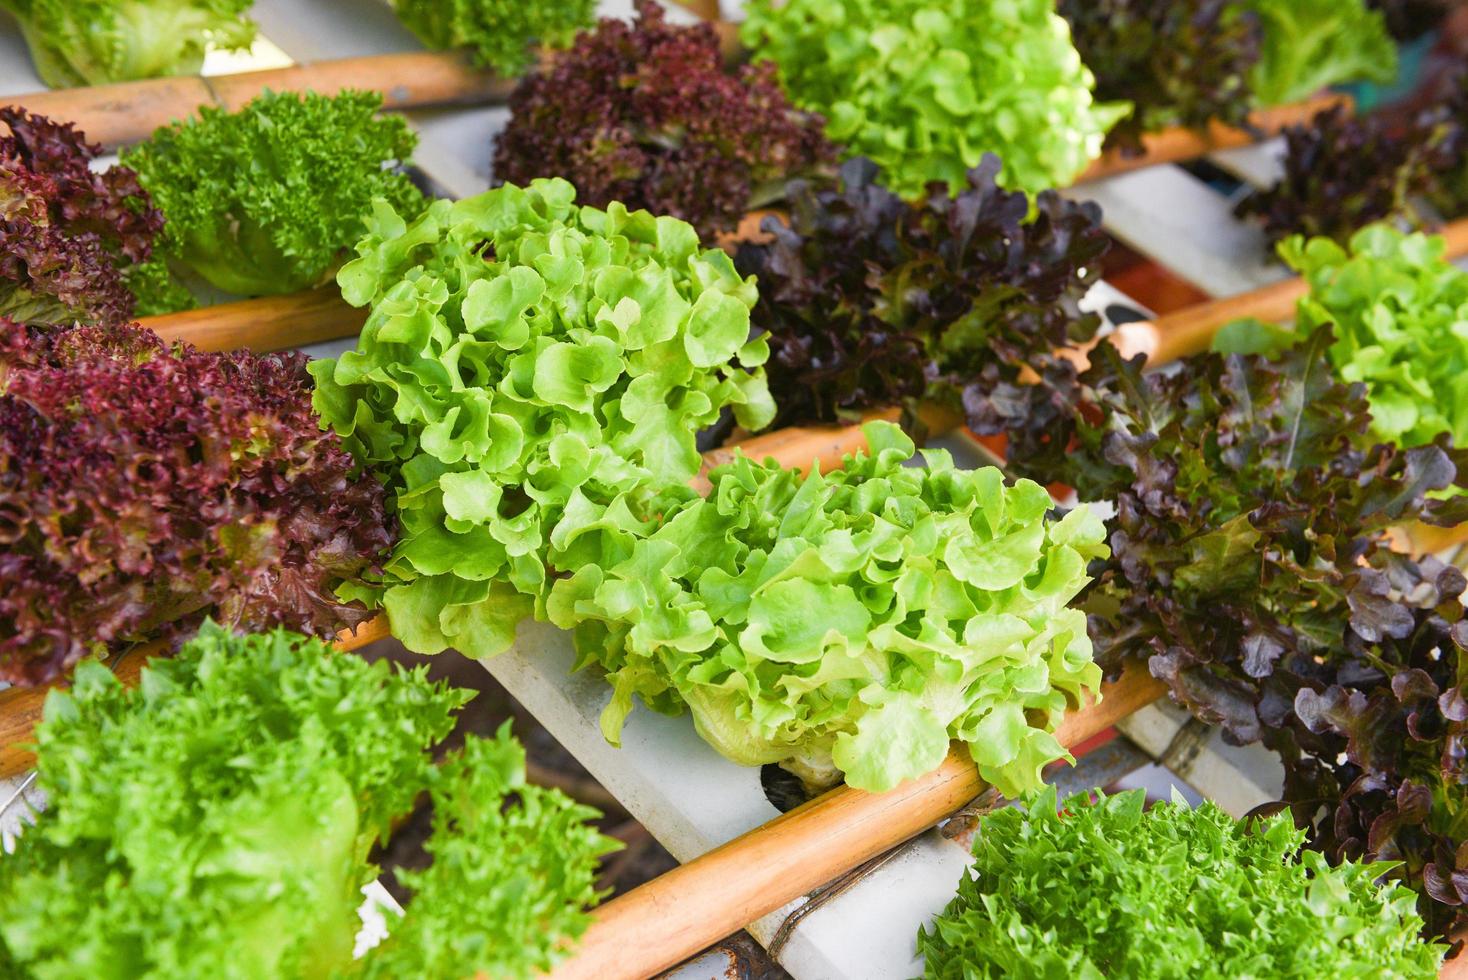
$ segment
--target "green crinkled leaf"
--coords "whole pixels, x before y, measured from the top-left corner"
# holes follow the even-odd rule
[[[922,193],[928,181],[945,181],[955,193],[965,186],[965,174],[991,152],[1005,161],[1000,181],[1004,187],[1032,192],[1069,184],[1100,152],[1108,130],[1131,110],[1128,103],[1097,103],[1093,97],[1094,79],[1072,44],[1068,24],[1056,14],[1054,0],[967,0],[940,8],[918,0],[893,3],[876,0],[759,0],[749,5],[741,37],[759,58],[773,60],[795,105],[827,116],[827,136],[881,165],[893,190],[909,198]]]
[[[524,753],[505,725],[493,739],[471,738],[440,767],[430,750],[449,734],[468,692],[427,681],[426,669],[396,670],[284,631],[238,637],[208,622],[175,658],[152,660],[131,692],[98,661],[79,665],[72,690],[50,694],[38,733],[38,765],[49,806],[10,855],[0,856],[0,964],[7,979],[230,980],[490,975],[526,979],[549,970],[587,926],[599,856],[618,846],[590,826],[597,814],[552,790],[526,785]],[[368,856],[428,790],[435,804],[429,868],[400,875],[414,893],[405,920],[391,924],[391,937],[360,961],[352,958],[362,886],[378,874]]]
[[[430,791],[433,804],[433,832],[425,847],[433,862],[423,870],[398,870],[398,878],[414,895],[404,920],[389,923],[390,936],[366,956],[359,974],[368,980],[414,977],[468,977],[483,973],[495,978],[529,978],[550,971],[591,922],[585,910],[603,896],[595,888],[600,856],[620,848],[621,844],[598,833],[590,823],[601,814],[554,791],[526,783],[524,750],[511,736],[507,720],[493,739],[472,737],[434,776]]]
[[[496,654],[512,643],[515,622],[545,604],[556,576],[627,557],[640,526],[660,512],[659,495],[694,478],[701,464],[694,437],[730,406],[746,428],[760,429],[774,416],[760,363],[768,349],[749,341],[749,312],[757,293],[721,250],[700,250],[697,236],[686,223],[612,205],[606,210],[576,206],[574,189],[563,180],[536,180],[527,189],[508,185],[467,200],[437,202],[410,222],[379,201],[354,258],[337,277],[348,301],[372,307],[356,351],[313,364],[316,410],[395,494],[403,534],[386,571],[384,603],[397,636],[412,649],[432,653],[450,646],[477,657]],[[657,626],[666,633],[695,628],[670,609]]]
[[[662,497],[655,521],[622,524],[597,561],[554,583],[544,607],[552,623],[575,630],[580,663],[605,669],[617,692],[602,721],[613,742],[636,696],[660,712],[687,705],[701,734],[723,754],[745,765],[779,761],[810,778],[822,774],[868,790],[884,790],[936,768],[954,737],[971,744],[984,778],[1010,794],[1038,784],[1040,767],[1066,755],[1051,734],[1067,708],[1100,683],[1082,615],[1066,606],[1087,583],[1086,561],[1107,554],[1102,523],[1081,508],[1057,523],[1047,519],[1049,496],[1028,480],[1006,486],[996,469],[958,470],[944,451],[926,452],[927,467],[905,467],[914,443],[894,425],[876,422],[865,428],[874,455],[849,456],[841,470],[807,476],[739,456],[711,473],[707,499],[685,490]]]
[[[1262,56],[1249,73],[1255,101],[1262,106],[1277,106],[1303,99],[1330,85],[1365,80],[1387,83],[1395,77],[1397,64],[1396,49],[1380,12],[1369,8],[1364,0],[1245,0],[1246,5],[1257,14],[1264,26]]]
[[[594,0],[537,0],[533,3],[519,3],[512,0],[391,0],[400,20],[426,45],[435,49],[467,48],[480,66],[491,68],[501,75],[518,76],[534,65],[536,53],[535,44],[561,48],[569,44],[579,29],[591,27],[596,20]]]
[[[977,980],[994,977],[1039,980],[1059,977],[1202,978],[1268,977],[1287,978],[1359,977],[1434,978],[1446,947],[1419,942],[1413,893],[1397,884],[1377,882],[1387,865],[1349,862],[1331,868],[1318,852],[1299,852],[1305,838],[1284,815],[1256,823],[1237,822],[1209,801],[1194,811],[1177,801],[1146,807],[1145,792],[1079,794],[1058,805],[1053,786],[1033,796],[1024,807],[1007,807],[984,818],[974,842],[975,865],[958,884],[958,895],[916,940],[927,980]]]
[[[376,92],[346,90],[334,96],[266,91],[235,112],[202,105],[197,118],[158,128],[149,140],[121,151],[167,219],[158,252],[173,263],[190,269],[220,290],[242,296],[284,293],[314,287],[327,280],[351,245],[362,233],[364,220],[375,198],[382,197],[401,213],[422,208],[424,199],[405,171],[417,139],[402,117],[378,113],[383,99]]]
[[[1372,411],[1373,432],[1378,438],[1405,446],[1424,445],[1446,431],[1458,446],[1468,445],[1468,274],[1444,259],[1444,241],[1439,237],[1403,233],[1383,223],[1359,231],[1345,248],[1326,238],[1290,238],[1280,245],[1281,256],[1306,279],[1312,290],[1297,306],[1296,337],[1307,337],[1317,326],[1332,324],[1336,338],[1329,348],[1330,359],[1345,382],[1365,382]]]

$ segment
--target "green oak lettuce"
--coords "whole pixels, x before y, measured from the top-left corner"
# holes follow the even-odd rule
[[[0,8],[8,10],[18,18],[38,75],[51,88],[70,88],[200,72],[207,47],[241,50],[251,47],[257,27],[246,15],[254,0],[0,0]]]
[[[536,0],[528,3],[517,0],[390,0],[399,18],[427,47],[438,49],[468,48],[477,64],[507,76],[519,76],[535,64],[537,43],[550,47],[564,47],[570,44],[578,30],[592,27],[596,19],[596,0]]]
[[[1209,801],[1194,810],[1177,801],[1147,807],[1143,789],[1111,796],[1079,794],[1058,805],[1054,788],[1047,788],[1021,807],[1009,807],[985,817],[974,840],[974,870],[964,873],[955,900],[917,937],[928,980],[1087,978],[1265,977],[1288,978],[1357,977],[1433,979],[1446,947],[1419,942],[1413,893],[1395,883],[1377,883],[1384,865],[1349,862],[1331,868],[1319,853],[1300,850],[1305,836],[1283,816],[1256,823],[1237,822]]]
[[[382,97],[374,92],[346,91],[334,96],[267,91],[236,112],[201,106],[198,118],[159,128],[149,140],[121,153],[166,218],[159,249],[171,263],[188,268],[224,292],[247,296],[297,291],[322,283],[360,235],[374,198],[384,197],[403,213],[422,208],[422,196],[404,171],[417,139],[400,116],[378,114]]]
[[[744,428],[759,429],[774,415],[761,366],[769,351],[764,339],[748,339],[755,284],[739,276],[724,251],[703,249],[689,224],[612,204],[605,210],[576,205],[571,184],[557,179],[501,187],[459,202],[438,201],[411,222],[379,202],[357,256],[337,276],[347,301],[372,307],[356,351],[312,364],[317,412],[393,490],[403,531],[379,592],[396,635],[413,650],[432,653],[453,646],[475,657],[495,654],[510,645],[517,622],[537,610],[557,572],[590,560],[637,532],[659,490],[691,481],[702,465],[694,438],[729,406]]]
[[[1419,234],[1408,235],[1382,224],[1353,235],[1349,251],[1327,239],[1292,238],[1281,246],[1281,255],[1311,285],[1311,293],[1297,307],[1297,329],[1302,335],[1320,324],[1333,323],[1338,337],[1329,354],[1344,381],[1367,383],[1374,431],[1379,437],[1405,445],[1427,444],[1444,431],[1452,434],[1454,445],[1468,446],[1468,274],[1445,260],[1443,239]]]
[[[1388,82],[1396,75],[1397,53],[1381,12],[1369,9],[1363,0],[1245,0],[1247,6],[1258,15],[1265,31],[1262,56],[1251,72],[1251,85],[1256,102],[1265,107],[1299,101],[1330,85],[1361,80]]]
[[[494,740],[473,739],[440,770],[428,750],[450,732],[466,693],[427,681],[424,670],[395,671],[283,631],[238,637],[210,624],[174,658],[152,661],[131,692],[95,660],[80,666],[72,691],[51,693],[37,735],[39,772],[50,806],[0,862],[0,964],[10,959],[8,977],[69,978],[297,978],[405,975],[471,976],[477,969],[520,978],[545,970],[586,923],[598,856],[609,844],[584,823],[595,813],[550,791],[524,785],[524,753],[504,728]],[[384,945],[361,962],[351,960],[362,886],[378,875],[368,853],[427,790],[435,805],[434,864],[409,876],[418,893]]]
[[[871,452],[847,458],[842,469],[809,476],[741,456],[711,472],[708,498],[684,487],[663,495],[660,522],[643,528],[605,518],[577,529],[573,547],[595,558],[553,585],[547,607],[552,623],[575,630],[580,662],[604,668],[615,692],[602,718],[603,732],[614,742],[636,695],[657,712],[679,713],[686,704],[700,733],[721,753],[742,764],[782,763],[814,786],[838,781],[877,792],[937,768],[954,738],[966,742],[984,778],[1007,794],[1038,786],[1041,767],[1068,754],[1052,733],[1067,709],[1100,683],[1082,613],[1066,606],[1086,584],[1088,560],[1107,555],[1101,521],[1082,507],[1052,522],[1048,492],[1029,480],[1006,486],[998,469],[957,470],[944,450],[925,451],[926,467],[905,467],[914,444],[890,422],[866,425]]]
[[[1365,382],[1369,395],[1372,432],[1378,438],[1405,446],[1425,445],[1446,431],[1457,446],[1468,445],[1468,274],[1444,258],[1445,243],[1440,237],[1405,233],[1382,223],[1357,231],[1346,248],[1328,238],[1291,237],[1280,244],[1280,255],[1308,282],[1311,292],[1297,303],[1295,331],[1272,328],[1249,320],[1227,325],[1214,340],[1216,350],[1243,351],[1278,348],[1307,337],[1320,325],[1333,323],[1335,338],[1328,355],[1344,382]]]
[[[1093,97],[1094,79],[1072,44],[1068,24],[1056,14],[1054,0],[967,0],[944,7],[919,0],[753,0],[741,36],[758,58],[773,59],[795,105],[826,116],[828,137],[881,165],[893,190],[906,197],[920,196],[929,181],[943,181],[956,191],[965,186],[965,175],[989,151],[1004,160],[1000,185],[1033,193],[1072,182],[1100,152],[1108,130],[1131,110],[1127,103],[1097,103]]]

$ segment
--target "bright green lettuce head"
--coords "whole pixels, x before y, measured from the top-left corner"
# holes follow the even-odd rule
[[[1388,83],[1395,77],[1397,66],[1396,46],[1386,28],[1383,14],[1365,0],[1243,0],[1245,6],[1257,13],[1263,28],[1262,56],[1251,71],[1250,83],[1256,103],[1265,107],[1300,101],[1331,85],[1364,80]]]
[[[774,414],[760,366],[769,354],[764,339],[749,341],[749,311],[757,297],[753,281],[740,278],[724,251],[703,249],[689,224],[612,204],[606,211],[575,205],[573,186],[559,179],[504,186],[460,202],[439,201],[410,223],[380,203],[355,259],[337,277],[348,302],[372,307],[356,351],[312,364],[317,412],[395,493],[403,533],[387,569],[383,598],[395,635],[414,651],[433,652],[452,646],[473,656],[493,655],[510,645],[517,622],[534,611],[556,569],[596,558],[597,542],[633,535],[658,490],[687,483],[701,468],[694,437],[728,406],[745,429],[760,429]]]
[[[1038,785],[1041,767],[1067,755],[1052,733],[1068,707],[1099,684],[1083,613],[1066,607],[1087,581],[1087,561],[1107,554],[1101,521],[1083,508],[1050,522],[1051,498],[1030,480],[1006,486],[998,469],[959,470],[944,451],[925,451],[926,468],[903,466],[915,447],[895,425],[874,422],[865,427],[872,454],[849,457],[841,470],[810,476],[740,457],[710,473],[713,489],[706,499],[685,488],[665,495],[657,527],[590,526],[577,547],[600,557],[555,583],[546,607],[553,623],[575,630],[580,657],[605,669],[615,692],[601,722],[614,743],[635,695],[660,712],[690,709],[699,732],[724,755],[745,765],[781,762],[813,784],[846,783],[880,791],[938,767],[954,738],[967,743],[983,777],[1008,794]]]
[[[9,856],[0,855],[0,962],[9,977],[51,980],[238,980],[376,976],[471,976],[480,969],[499,977],[526,977],[547,969],[587,922],[598,860],[610,844],[585,823],[596,814],[555,792],[524,785],[524,753],[505,728],[493,739],[471,739],[440,768],[429,750],[449,733],[467,692],[428,682],[424,669],[399,672],[285,631],[237,637],[208,622],[175,658],[153,660],[132,692],[95,660],[79,666],[72,691],[51,693],[37,734],[39,771],[50,805]],[[378,875],[367,855],[427,790],[435,807],[434,864],[406,878],[416,891],[407,916],[365,963],[352,961],[362,886]]]
[[[266,91],[235,112],[203,105],[198,117],[158,128],[148,140],[121,152],[165,216],[159,251],[171,264],[187,268],[219,289],[242,296],[277,294],[306,289],[327,280],[362,232],[374,198],[384,197],[402,212],[421,210],[424,198],[405,171],[417,139],[401,115],[379,113],[383,98],[376,92],[348,90],[332,95]],[[152,301],[156,285],[150,285],[144,301]]]
[[[1020,807],[1008,807],[985,817],[974,840],[974,870],[963,875],[956,898],[917,940],[928,980],[1103,978],[1230,980],[1243,977],[1315,980],[1328,977],[1433,980],[1446,948],[1421,942],[1414,894],[1397,883],[1378,883],[1388,866],[1347,863],[1331,868],[1319,852],[1300,850],[1305,840],[1286,814],[1258,822],[1237,822],[1209,801],[1194,811],[1178,801],[1147,807],[1143,789],[1112,796],[1079,794],[1058,805],[1051,786]]]
[[[1097,104],[1093,98],[1094,79],[1072,44],[1068,24],[1056,14],[1054,0],[965,0],[940,6],[923,0],[752,0],[741,36],[758,57],[773,59],[795,104],[827,116],[827,136],[880,164],[892,189],[907,198],[920,195],[928,181],[944,181],[955,192],[966,186],[965,175],[989,151],[1004,160],[1000,185],[1033,193],[1072,182],[1100,152],[1108,130],[1131,110],[1128,103]]]
[[[1326,237],[1307,240],[1298,236],[1281,243],[1280,254],[1310,284],[1310,294],[1298,303],[1294,336],[1305,337],[1321,324],[1333,324],[1336,338],[1329,355],[1343,380],[1367,384],[1374,433],[1383,440],[1406,446],[1424,445],[1446,431],[1458,447],[1468,445],[1468,274],[1443,258],[1445,245],[1440,237],[1404,233],[1380,223],[1357,232],[1346,249]]]
[[[0,0],[0,8],[10,10],[18,19],[38,74],[48,87],[63,88],[97,85],[166,76],[198,74],[208,48],[247,50],[255,39],[256,25],[246,16],[254,0]]]
[[[430,684],[421,672],[391,675],[385,662],[374,665],[282,631],[240,639],[207,622],[177,658],[152,661],[136,691],[128,691],[95,660],[80,664],[71,693],[50,693],[37,735],[40,777],[51,804],[36,826],[22,835],[16,856],[0,860],[0,938],[30,975],[41,977],[240,977],[319,975],[351,956],[360,887],[375,876],[366,854],[393,816],[410,810],[433,765],[425,750],[448,733],[462,694]]]

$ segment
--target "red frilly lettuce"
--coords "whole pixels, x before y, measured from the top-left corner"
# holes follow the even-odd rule
[[[147,260],[164,219],[130,170],[119,165],[97,173],[88,164],[101,148],[87,143],[71,124],[58,124],[13,106],[0,107],[0,119],[9,129],[8,135],[0,136],[0,316],[28,323],[113,322],[128,318],[134,312],[134,299],[124,279],[124,270]]]
[[[20,684],[49,683],[88,653],[102,653],[139,639],[186,636],[207,615],[242,631],[283,626],[323,636],[368,618],[365,608],[337,600],[333,588],[372,570],[393,539],[381,485],[358,471],[334,434],[321,431],[310,405],[311,384],[302,355],[213,354],[164,343],[145,329],[121,325],[50,331],[0,320],[0,575],[0,679]]]
[[[639,0],[635,25],[609,18],[581,36],[547,71],[525,77],[511,97],[511,119],[499,138],[493,163],[496,179],[524,186],[534,177],[564,177],[576,187],[578,202],[604,208],[612,201],[689,221],[704,238],[733,229],[747,210],[769,202],[788,178],[826,168],[836,155],[824,136],[822,118],[793,109],[779,85],[772,63],[725,69],[716,32],[708,24],[688,27],[666,24],[661,6],[651,0]]]

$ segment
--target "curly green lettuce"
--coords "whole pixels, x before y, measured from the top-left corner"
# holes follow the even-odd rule
[[[687,487],[665,493],[655,525],[603,520],[580,529],[575,546],[591,559],[553,585],[546,607],[552,623],[574,630],[580,663],[602,667],[615,692],[601,719],[604,734],[614,743],[636,696],[655,711],[674,714],[690,709],[698,732],[726,757],[745,765],[779,762],[815,787],[844,780],[859,789],[882,791],[937,768],[954,738],[966,743],[983,777],[1007,795],[1037,787],[1042,767],[1069,754],[1052,734],[1067,710],[1100,684],[1083,614],[1067,605],[1087,583],[1087,562],[1107,554],[1101,520],[1082,507],[1053,522],[1048,491],[1029,480],[1006,486],[998,469],[960,470],[943,450],[924,451],[925,467],[903,466],[915,451],[912,441],[891,423],[869,423],[864,429],[871,452],[848,457],[840,470],[809,475],[742,457],[712,471],[707,499]]]
[[[283,631],[239,637],[209,623],[175,658],[152,661],[131,692],[95,660],[80,666],[72,691],[51,693],[37,735],[39,772],[50,806],[0,862],[0,962],[10,959],[11,976],[41,980],[298,978],[414,975],[527,977],[547,969],[586,924],[598,857],[610,844],[585,824],[595,813],[553,792],[524,785],[524,753],[503,728],[494,740],[471,739],[440,771],[428,750],[448,734],[467,693],[427,681],[425,670],[395,671]],[[409,875],[418,892],[384,946],[359,963],[352,960],[362,886],[378,874],[368,855],[426,789],[435,805],[434,865]],[[409,963],[442,966],[444,970],[394,972]]]
[[[51,88],[68,88],[166,76],[198,74],[208,47],[235,50],[249,49],[255,37],[256,25],[246,15],[254,0],[0,0],[0,8],[8,10],[18,19],[38,75]]]
[[[975,865],[959,882],[957,898],[917,937],[928,980],[977,980],[994,977],[1034,980],[1057,977],[1200,978],[1268,977],[1295,980],[1335,977],[1434,978],[1446,947],[1419,942],[1413,893],[1395,883],[1378,883],[1385,865],[1348,862],[1332,868],[1318,852],[1300,850],[1305,838],[1284,815],[1257,823],[1237,822],[1209,801],[1194,810],[1177,801],[1147,807],[1143,789],[1111,796],[1080,794],[1059,803],[1053,786],[1034,796],[1024,808],[1008,807],[985,817],[974,843]]]
[[[1356,81],[1390,82],[1396,75],[1397,51],[1380,11],[1369,9],[1363,0],[1243,0],[1259,17],[1264,29],[1262,56],[1251,72],[1251,85],[1256,103],[1264,107],[1299,101],[1330,85]]]
[[[432,861],[426,869],[397,869],[396,878],[414,894],[404,919],[389,922],[390,936],[366,957],[360,974],[366,980],[396,980],[407,977],[488,977],[526,979],[547,974],[590,923],[585,910],[603,897],[595,888],[598,857],[618,848],[618,842],[602,836],[589,822],[600,815],[590,808],[572,803],[561,792],[526,783],[524,748],[510,737],[507,721],[494,739],[472,738],[442,765],[429,786],[433,809],[432,835],[424,846]]]
[[[555,48],[569,46],[578,30],[591,27],[595,23],[596,0],[538,0],[528,3],[511,0],[391,0],[399,19],[428,47],[436,49],[467,48],[480,66],[491,68],[500,75],[513,77],[524,74],[535,62],[537,44]]]
[[[291,292],[314,286],[328,279],[363,229],[374,198],[387,198],[399,211],[414,212],[423,206],[422,196],[405,171],[417,138],[399,115],[378,115],[382,97],[376,92],[346,91],[334,96],[267,91],[236,112],[201,106],[198,117],[158,129],[148,141],[121,152],[166,218],[159,249],[171,262],[190,269],[223,291],[244,296]]]
[[[920,0],[753,0],[740,36],[759,58],[773,60],[795,105],[825,115],[829,138],[874,161],[886,172],[891,188],[906,198],[918,196],[930,181],[944,181],[955,191],[965,186],[965,175],[990,151],[1004,160],[1000,185],[1033,193],[1070,183],[1100,154],[1108,130],[1131,110],[1128,103],[1097,103],[1093,97],[1094,78],[1071,42],[1069,26],[1055,11],[1054,0],[967,0],[942,7]]]
[[[1270,350],[1293,345],[1324,324],[1333,324],[1335,337],[1328,354],[1342,380],[1367,384],[1372,432],[1378,439],[1404,446],[1427,445],[1443,433],[1450,433],[1454,445],[1468,445],[1468,304],[1468,274],[1444,258],[1445,244],[1441,237],[1403,232],[1382,222],[1358,231],[1344,247],[1330,238],[1293,236],[1279,245],[1280,256],[1308,282],[1311,291],[1298,302],[1293,331],[1244,320],[1226,326],[1214,340],[1215,349],[1227,352]]]
[[[520,619],[538,611],[557,571],[603,557],[594,550],[632,532],[660,490],[691,481],[702,465],[694,438],[729,406],[742,427],[758,430],[774,416],[763,372],[767,343],[749,338],[755,283],[739,276],[726,252],[702,249],[691,225],[611,203],[606,210],[577,205],[571,184],[557,179],[501,187],[459,202],[437,201],[411,223],[380,201],[356,257],[337,277],[347,302],[372,307],[356,351],[312,364],[317,412],[394,493],[403,531],[380,587],[366,598],[383,603],[397,637],[415,651],[434,653],[451,646],[479,658],[505,650]]]

